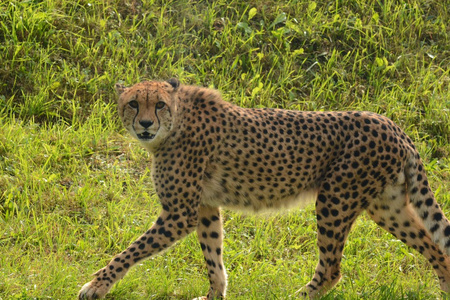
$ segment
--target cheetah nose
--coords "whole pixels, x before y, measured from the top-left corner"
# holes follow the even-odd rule
[[[147,120],[142,120],[138,122],[140,123],[139,124],[145,128],[145,129],[149,127],[153,124],[153,121]]]

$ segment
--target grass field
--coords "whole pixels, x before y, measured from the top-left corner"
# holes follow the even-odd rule
[[[184,83],[213,87],[221,90],[226,100],[247,107],[273,107],[302,110],[370,110],[387,116],[400,125],[414,140],[426,165],[430,182],[443,209],[450,216],[450,4],[441,0],[393,0],[279,1],[265,0],[247,1],[55,0],[0,1],[0,299],[74,299],[81,285],[90,280],[90,276],[153,224],[160,209],[157,198],[153,192],[149,169],[151,157],[123,131],[115,111],[114,82],[132,84],[141,80],[177,77]],[[295,299],[295,292],[311,279],[318,258],[314,210],[310,208],[281,215],[257,217],[224,211],[225,235],[224,257],[229,276],[228,299]],[[441,299],[438,281],[430,266],[421,256],[381,229],[364,215],[355,224],[344,252],[343,279],[324,299]],[[201,250],[194,233],[161,256],[143,262],[113,289],[106,299],[190,299],[207,293],[208,283]]]

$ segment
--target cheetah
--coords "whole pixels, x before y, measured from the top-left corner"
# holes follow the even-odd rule
[[[303,290],[303,296],[315,298],[325,294],[341,279],[340,266],[345,242],[355,219],[365,210],[377,224],[426,257],[437,274],[442,291],[449,292],[450,274],[450,224],[437,203],[428,183],[423,164],[412,141],[399,127],[386,117],[374,113],[357,111],[339,112],[324,112],[242,108],[222,100],[219,91],[202,87],[183,85],[176,78],[166,81],[144,81],[129,87],[117,84],[118,112],[125,128],[152,154],[152,180],[163,209],[152,227],[95,274],[95,278],[83,286],[78,295],[78,299],[94,299],[104,297],[115,283],[123,277],[133,265],[164,250],[195,230],[206,262],[210,286],[206,299],[225,298],[227,283],[226,272],[222,257],[223,243],[221,208],[251,211],[276,210],[291,207],[310,198],[315,201],[319,255],[319,260],[313,277]]]

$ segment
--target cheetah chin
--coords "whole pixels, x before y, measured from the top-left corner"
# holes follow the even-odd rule
[[[152,227],[95,274],[95,278],[82,287],[78,299],[94,299],[104,297],[115,283],[123,277],[133,265],[166,249],[195,230],[206,262],[210,286],[205,299],[226,298],[227,277],[223,260],[223,225],[221,219],[220,207],[254,212],[284,209],[307,198],[314,199],[317,221],[318,264],[311,280],[301,291],[301,295],[313,298],[326,294],[341,278],[341,261],[346,240],[355,219],[365,210],[377,224],[420,253],[430,262],[440,282],[441,289],[449,293],[450,271],[450,224],[437,203],[429,185],[422,161],[412,141],[399,127],[386,117],[370,112],[350,111],[346,112],[298,111],[275,109],[246,109],[222,100],[220,93],[213,89],[183,85],[175,78],[164,82],[146,81],[128,87],[118,84],[118,113],[126,129],[152,153],[152,180],[163,209]]]

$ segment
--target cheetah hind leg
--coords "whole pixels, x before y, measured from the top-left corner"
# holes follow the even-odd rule
[[[319,249],[319,261],[316,267],[314,276],[310,282],[295,294],[300,297],[308,297],[312,299],[319,298],[324,295],[340,281],[341,277],[340,266],[345,243],[353,223],[363,209],[359,206],[342,208],[347,203],[342,199],[338,199],[332,192],[320,191],[316,203],[316,208],[318,236],[317,242]],[[327,205],[333,201],[334,205],[330,210]]]
[[[392,234],[410,247],[416,250],[426,257],[433,267],[440,281],[440,287],[446,293],[450,292],[450,258],[441,251],[438,245],[433,242],[429,234],[426,230],[422,221],[416,214],[405,193],[405,188],[403,185],[386,187],[384,194],[378,199],[370,204],[367,210],[370,217],[381,227]]]

